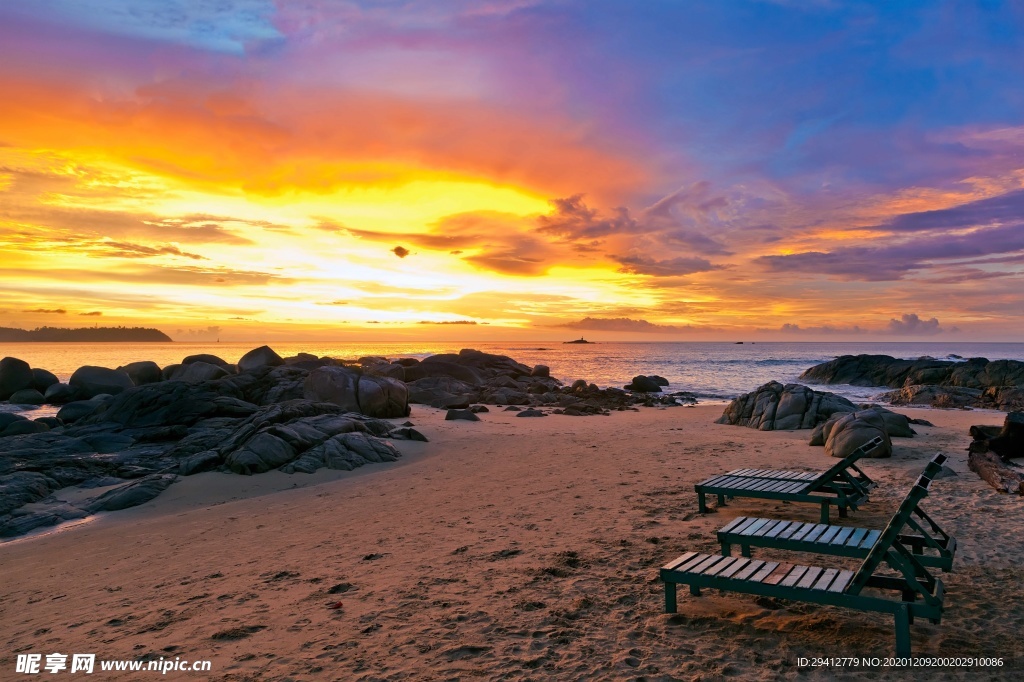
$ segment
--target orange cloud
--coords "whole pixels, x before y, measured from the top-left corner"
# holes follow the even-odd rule
[[[0,79],[8,104],[0,110],[0,124],[6,143],[25,148],[50,148],[95,155],[191,183],[272,195],[294,190],[330,192],[347,185],[402,183],[423,178],[470,178],[523,188],[551,197],[585,190],[597,197],[619,197],[646,179],[641,163],[607,150],[596,149],[566,120],[529,120],[474,101],[419,101],[372,92],[291,86],[270,92],[237,84],[233,89],[210,89],[199,83],[170,82],[139,87],[129,94],[99,93],[73,79],[37,81],[9,76]]]

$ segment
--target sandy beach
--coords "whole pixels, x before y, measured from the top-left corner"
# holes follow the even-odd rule
[[[443,411],[416,406],[411,418],[430,443],[401,442],[401,462],[370,465],[353,472],[243,477],[212,472],[185,478],[151,503],[65,530],[0,545],[4,579],[0,594],[0,670],[13,671],[17,653],[96,653],[98,659],[176,658],[212,661],[211,673],[171,672],[167,679],[262,680],[636,679],[658,680],[886,677],[885,671],[797,668],[798,657],[892,655],[894,647],[890,617],[709,591],[701,598],[681,596],[678,615],[664,615],[658,567],[686,550],[716,551],[714,531],[739,514],[816,520],[815,506],[741,501],[700,516],[692,484],[709,475],[738,467],[822,468],[830,463],[821,449],[807,446],[808,431],[767,432],[713,423],[722,406],[650,409],[601,417],[528,419],[492,409],[480,422],[445,422]],[[954,573],[941,575],[947,587],[946,614],[941,625],[917,622],[911,629],[915,656],[1002,656],[1004,669],[941,671],[940,675],[989,679],[1010,676],[1021,660],[1024,537],[1008,522],[1024,512],[1024,500],[995,492],[965,467],[969,424],[999,424],[1003,414],[983,411],[900,410],[934,422],[912,439],[896,439],[894,458],[868,461],[863,467],[880,483],[870,502],[851,516],[852,523],[881,529],[929,457],[943,451],[957,476],[936,480],[925,508],[960,542]],[[96,673],[106,679],[136,679],[149,673]],[[912,679],[936,677],[936,671],[921,669],[899,673]],[[819,557],[830,566],[845,560]]]

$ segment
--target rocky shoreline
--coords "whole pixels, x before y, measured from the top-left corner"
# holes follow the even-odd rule
[[[278,470],[288,473],[312,473],[322,468],[350,470],[368,463],[396,461],[402,454],[392,441],[427,439],[408,422],[397,424],[387,420],[408,417],[411,402],[475,416],[490,404],[520,411],[518,416],[591,416],[644,406],[694,404],[692,394],[661,394],[662,377],[635,377],[630,390],[600,387],[580,380],[566,387],[541,364],[531,368],[508,357],[469,350],[422,359],[366,357],[350,362],[304,354],[284,359],[267,346],[249,351],[234,365],[212,355],[194,355],[166,368],[144,360],[117,368],[81,366],[65,385],[51,373],[14,358],[0,359],[0,400],[29,405],[61,405],[56,416],[31,419],[11,413],[0,413],[0,539],[19,536],[38,528],[146,503],[181,477],[212,470],[248,475]],[[98,491],[71,504],[59,500],[54,493],[69,487]]]
[[[991,360],[979,357],[959,361],[941,360],[925,357],[914,360],[899,359],[884,355],[846,355],[810,368],[800,375],[800,379],[819,384],[848,384],[856,386],[876,386],[897,389],[878,397],[895,405],[923,405],[946,408],[971,407],[1009,411],[1024,409],[1024,362],[1013,360]]]

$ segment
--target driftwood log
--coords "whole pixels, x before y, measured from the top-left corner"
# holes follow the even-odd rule
[[[988,451],[982,452],[971,451],[968,456],[968,467],[1000,492],[1024,495],[1024,471],[1012,465],[994,453]]]
[[[1002,428],[991,426],[971,426],[970,431],[973,440],[968,449],[968,467],[1000,492],[1012,493],[1024,495],[1024,470],[1011,463],[1012,458],[1024,457],[1024,412],[1012,412],[1006,415]]]

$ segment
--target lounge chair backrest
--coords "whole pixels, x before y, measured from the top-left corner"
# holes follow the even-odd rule
[[[830,468],[824,471],[811,482],[813,488],[820,485],[829,483],[858,460],[872,452],[884,443],[883,437],[876,436],[865,443],[840,460]]]
[[[856,572],[846,593],[857,594],[866,585],[868,580],[893,548],[893,544],[903,529],[911,515],[923,498],[927,496],[929,487],[932,481],[932,477],[922,474],[911,489]]]

